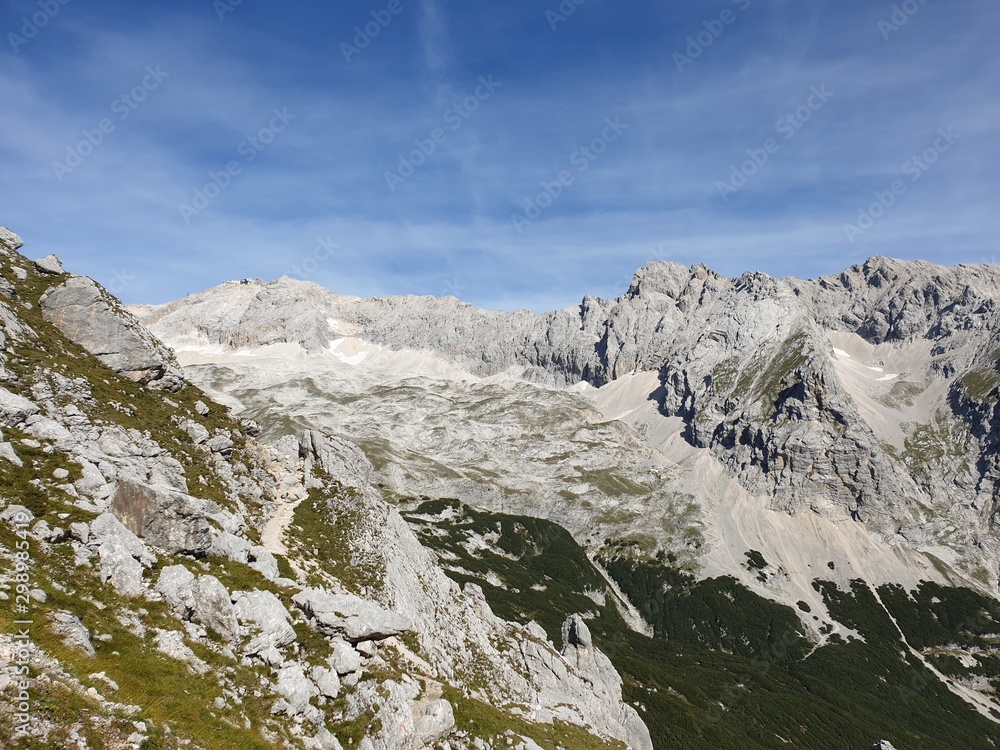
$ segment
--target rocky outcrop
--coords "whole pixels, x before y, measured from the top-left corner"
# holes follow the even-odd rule
[[[194,621],[214,631],[229,641],[236,640],[239,634],[237,615],[228,593],[218,579],[210,575],[196,576],[183,566],[177,565],[163,568],[156,585],[156,590],[163,598],[174,613],[182,619]]]
[[[105,513],[97,518],[90,526],[88,542],[88,546],[95,549],[100,558],[102,579],[108,582],[123,595],[129,598],[135,598],[146,594],[147,587],[144,577],[144,570],[150,568],[156,562],[156,558],[135,535],[123,526],[113,514]]]
[[[150,384],[170,390],[177,390],[183,386],[183,378],[172,352],[154,337],[105,290],[91,278],[72,276],[63,283],[48,291],[39,301],[45,318],[55,325],[70,339],[91,353],[112,369],[143,384]]]
[[[203,556],[212,548],[214,531],[208,518],[220,510],[215,504],[189,496],[168,487],[148,486],[123,478],[118,480],[111,502],[110,509],[126,528],[141,538],[170,554],[189,554],[195,556]]]
[[[296,638],[295,630],[291,625],[291,616],[277,597],[272,592],[255,590],[247,592],[234,592],[232,596],[235,614],[240,623],[247,625],[257,632],[243,648],[245,654],[256,655],[273,648],[281,648],[294,642]]]
[[[61,261],[56,254],[51,254],[35,261],[36,268],[43,273],[51,275],[60,275],[65,272],[62,265]]]
[[[322,471],[329,477],[336,477],[338,481],[346,486],[358,488],[368,485],[371,481],[374,469],[369,459],[356,445],[335,436],[327,435],[315,430],[305,430],[300,441],[300,456],[307,461],[306,470],[310,474],[314,468]]]
[[[139,647],[147,663],[164,665],[163,677],[178,679],[172,660],[215,697],[209,710],[236,734],[245,725],[247,700],[266,699],[273,713],[254,716],[253,736],[308,747],[339,748],[327,727],[350,721],[366,731],[360,747],[409,750],[444,741],[461,750],[477,746],[468,732],[456,737],[454,706],[442,696],[446,687],[490,701],[502,712],[514,702],[530,721],[566,720],[606,738],[624,738],[625,731],[588,679],[535,634],[495,616],[475,589],[460,590],[372,483],[373,468],[357,445],[319,433],[289,437],[274,448],[253,440],[250,422],[234,459],[237,424],[205,434],[198,423],[230,419],[219,405],[152,391],[139,398],[101,363],[144,383],[165,385],[170,363],[109,295],[91,282],[35,265],[8,249],[15,241],[1,234],[3,277],[10,280],[12,307],[0,296],[0,322],[5,338],[0,364],[15,362],[19,378],[4,381],[1,442],[34,463],[36,477],[5,468],[0,514],[29,536],[33,575],[48,577],[52,589],[31,588],[31,600],[40,608],[71,603],[59,625],[83,647],[88,626],[98,653],[106,642],[115,658]],[[280,546],[281,529],[296,517],[294,504],[317,497],[338,498],[355,517],[345,525],[328,524],[354,568],[317,569],[310,550]],[[73,683],[52,656],[35,652],[31,664],[46,673],[38,685],[56,684],[89,697],[86,712],[136,718],[134,737],[92,736],[137,747],[150,732],[137,707],[116,705],[91,684]],[[187,470],[195,465],[191,482],[219,489],[227,510],[189,494]],[[37,733],[38,746],[63,746],[68,735]],[[9,500],[19,492],[43,511],[40,518]],[[529,640],[538,659],[522,663],[518,645]],[[148,695],[129,675],[130,695],[142,702]],[[276,550],[287,556],[282,569],[298,580],[279,578]],[[369,580],[365,586],[345,585],[352,573]],[[223,581],[251,584],[231,595]],[[178,744],[205,744],[204,738],[177,737]],[[10,560],[10,549],[0,544],[0,558]],[[71,339],[90,351],[94,358],[70,345]],[[39,306],[33,295],[49,287]],[[104,690],[113,684],[91,674]],[[24,324],[24,310],[39,332]],[[11,591],[5,573],[0,592]],[[177,705],[191,702],[181,690]]]
[[[411,629],[412,625],[407,618],[353,595],[337,595],[318,589],[305,589],[294,596],[293,601],[307,616],[312,627],[326,635],[340,637],[352,643],[374,640],[381,640],[398,635]]]
[[[97,656],[91,640],[90,633],[78,617],[69,612],[60,611],[52,614],[52,622],[51,627],[53,632],[60,637],[65,645],[78,650],[91,657]]]

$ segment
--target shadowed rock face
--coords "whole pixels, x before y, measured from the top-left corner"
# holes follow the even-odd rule
[[[168,488],[146,486],[126,479],[119,479],[109,508],[130,532],[171,554],[188,554],[198,556],[206,555],[213,544],[213,530],[209,520],[210,514],[219,510],[213,503],[192,497]]]
[[[153,385],[170,390],[179,390],[184,382],[172,352],[151,334],[94,280],[85,277],[71,276],[64,283],[45,294],[39,302],[47,320],[55,325],[69,338],[93,354],[110,368],[144,385]]]

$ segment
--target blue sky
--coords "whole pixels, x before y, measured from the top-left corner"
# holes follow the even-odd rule
[[[486,308],[547,310],[577,304],[584,294],[610,297],[623,293],[634,270],[652,259],[704,264],[730,276],[754,269],[780,276],[831,274],[873,255],[967,263],[997,262],[1000,124],[1000,6],[991,0],[864,1],[716,0],[711,2],[412,0],[281,4],[252,0],[181,0],[156,4],[67,0],[6,0],[0,20],[0,221],[23,236],[30,256],[58,252],[69,268],[102,281],[128,302],[161,302],[238,277],[300,276],[347,294],[451,294]]]

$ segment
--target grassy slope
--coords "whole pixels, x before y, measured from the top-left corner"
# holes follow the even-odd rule
[[[866,586],[857,585],[849,592],[840,592],[831,584],[820,584],[835,615],[864,634],[865,641],[835,642],[816,650],[798,634],[799,622],[792,609],[761,599],[729,578],[697,582],[673,567],[669,559],[636,564],[623,556],[605,561],[611,573],[657,630],[653,639],[629,630],[611,604],[600,606],[580,592],[598,587],[600,576],[566,531],[546,521],[472,511],[451,500],[424,503],[408,518],[426,543],[444,553],[456,581],[478,581],[498,615],[520,621],[535,618],[558,643],[558,625],[570,612],[589,612],[595,639],[624,675],[626,699],[638,706],[658,748],[679,747],[744,750],[796,747],[821,750],[870,747],[877,739],[888,738],[901,748],[995,748],[1000,742],[1000,728],[975,713],[912,657],[903,658],[897,632]],[[923,591],[923,605],[936,596],[946,602],[938,611],[914,604],[905,613],[914,622],[903,629],[932,628],[937,640],[969,641],[969,621],[981,632],[1000,632],[1000,614],[995,603],[962,589]],[[492,531],[501,535],[490,548],[472,555],[463,544],[471,532],[481,536]],[[487,570],[500,577],[505,587],[490,584],[485,578]],[[545,591],[532,591],[532,585],[545,585]]]

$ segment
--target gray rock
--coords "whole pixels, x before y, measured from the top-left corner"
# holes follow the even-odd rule
[[[232,598],[235,613],[239,622],[251,625],[259,631],[242,650],[249,655],[256,655],[271,648],[283,647],[294,642],[297,635],[290,623],[291,617],[281,602],[273,593],[267,591],[233,592]]]
[[[315,737],[312,740],[312,744],[315,750],[344,750],[338,739],[332,734],[329,731],[326,727],[322,727]]]
[[[179,631],[157,630],[154,637],[157,650],[171,658],[186,662],[193,673],[198,674],[206,674],[210,669],[209,665],[198,657],[185,643],[183,634]]]
[[[318,691],[319,695],[332,699],[336,699],[340,693],[341,685],[339,677],[336,671],[324,667],[318,666],[311,669],[310,676]]]
[[[0,520],[13,525],[25,526],[31,523],[34,519],[34,514],[28,509],[22,505],[12,504],[0,511]]]
[[[84,545],[88,544],[90,537],[90,527],[85,522],[74,522],[70,524],[69,529],[70,536]]]
[[[331,436],[312,430],[305,430],[300,442],[300,454],[311,464],[321,469],[330,477],[335,479],[345,486],[362,487],[370,482],[374,469],[371,463],[362,450],[355,445],[343,439]]]
[[[172,352],[154,337],[101,286],[89,278],[72,276],[63,283],[45,293],[39,302],[45,318],[72,340],[95,356],[111,369],[143,384],[152,384],[171,390],[179,390],[184,384],[183,376]]]
[[[456,723],[452,707],[448,700],[438,699],[425,706],[420,704],[414,706],[413,713],[414,731],[419,742],[424,746],[430,746],[448,737],[455,729]]]
[[[33,536],[42,541],[49,543],[59,543],[66,540],[68,536],[67,532],[60,527],[51,528],[49,524],[44,520],[40,520],[32,527],[31,532]]]
[[[4,254],[9,254],[16,251],[23,246],[23,242],[19,236],[5,227],[0,227],[0,246],[5,249]]]
[[[228,532],[219,532],[213,538],[210,554],[220,556],[237,562],[248,563],[250,550],[254,548],[253,543],[244,538]]]
[[[68,646],[82,651],[89,656],[94,657],[96,653],[92,644],[89,631],[82,623],[78,617],[69,612],[63,611],[58,611],[51,614],[53,632],[62,638],[64,644]]]
[[[93,464],[85,459],[77,457],[76,461],[81,467],[81,478],[76,481],[73,485],[76,490],[81,494],[90,496],[103,490],[107,485],[107,480],[101,471]]]
[[[272,553],[262,546],[257,545],[251,548],[248,553],[248,564],[254,569],[258,571],[269,580],[276,581],[280,576],[277,560]]]
[[[162,595],[170,608],[181,619],[194,621],[207,628],[211,629],[229,641],[235,640],[240,634],[236,613],[229,594],[219,580],[213,576],[208,575],[197,577],[182,566],[168,566],[162,570],[156,585],[156,591]]]
[[[341,640],[333,640],[333,652],[328,661],[332,668],[341,676],[360,671],[362,664],[362,659],[360,655],[353,646]]]
[[[196,403],[194,408],[197,413],[202,416],[206,416],[210,413],[210,409],[204,402],[199,400]]]
[[[12,392],[0,386],[0,425],[7,427],[15,427],[23,423],[31,416],[39,413],[40,409],[35,403],[28,399]]]
[[[8,442],[0,442],[0,458],[18,467],[23,467],[23,462],[16,452],[12,444]]]
[[[146,592],[143,570],[155,564],[156,558],[135,535],[127,529],[110,513],[105,513],[95,519],[90,528],[90,545],[96,547],[101,563],[101,578],[126,597],[137,598]]]
[[[282,697],[287,705],[286,713],[293,716],[304,713],[309,707],[310,700],[320,694],[317,688],[307,677],[302,666],[295,664],[284,668],[279,671],[275,688],[275,692]]]
[[[307,589],[293,596],[293,601],[308,617],[311,625],[320,632],[328,635],[341,637],[353,643],[369,640],[381,640],[410,630],[412,626],[408,619],[379,605],[352,595],[334,595],[319,589]]]
[[[65,273],[60,258],[55,254],[51,254],[35,261],[36,268],[42,273],[52,275],[59,275]]]
[[[219,453],[223,455],[230,455],[234,446],[234,442],[229,436],[220,434],[213,437],[204,443],[204,446],[214,453]]]
[[[228,640],[235,640],[239,635],[239,629],[235,612],[229,593],[218,579],[213,576],[207,575],[198,578],[195,590],[196,600],[194,619],[206,627],[210,628]]]
[[[280,667],[285,663],[285,659],[281,652],[277,648],[272,646],[265,649],[256,654],[256,657],[263,662],[273,667]]]
[[[192,497],[167,487],[152,487],[125,479],[119,479],[111,503],[110,509],[130,531],[170,554],[186,554],[200,556],[208,553],[213,544],[213,530],[208,517],[219,510],[215,504]]]
[[[894,746],[887,740],[882,740],[872,745],[872,750],[895,750]]]
[[[199,445],[204,443],[209,440],[210,434],[207,428],[192,420],[184,420],[179,425],[191,438],[194,443]]]

